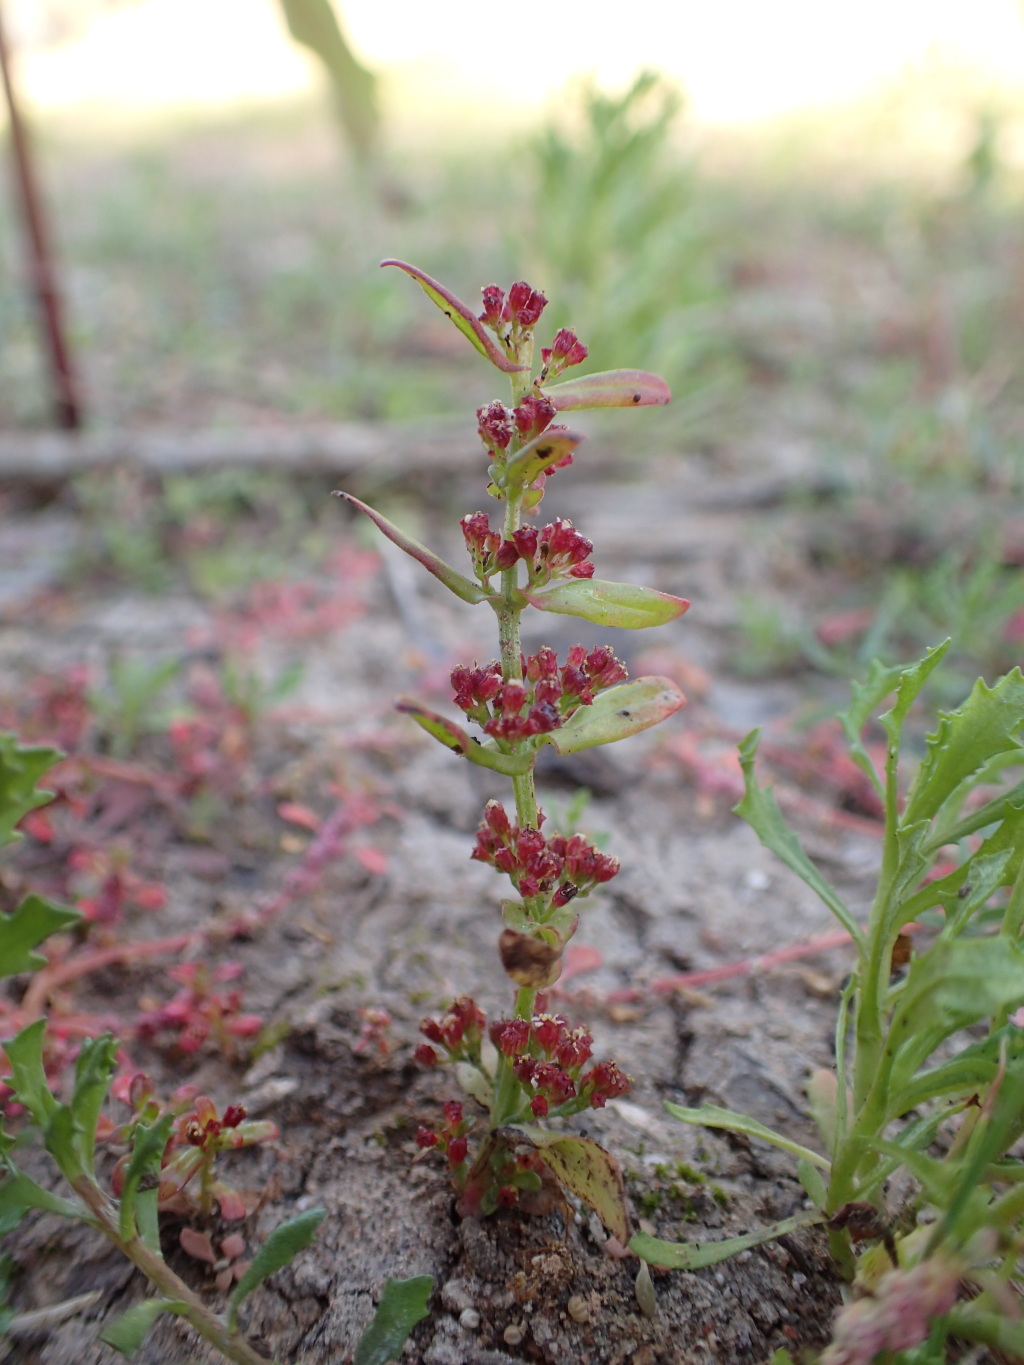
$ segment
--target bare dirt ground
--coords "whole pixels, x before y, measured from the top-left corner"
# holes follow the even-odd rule
[[[298,657],[304,666],[298,690],[260,715],[247,739],[246,773],[213,823],[198,836],[156,787],[108,817],[109,834],[128,841],[137,866],[167,886],[168,904],[158,917],[131,912],[124,933],[153,938],[258,914],[245,938],[209,940],[204,955],[245,964],[245,1005],[271,1023],[274,1040],[253,1063],[132,1044],[130,1055],[167,1089],[185,1081],[280,1125],[280,1142],[237,1155],[230,1172],[238,1185],[267,1197],[243,1228],[252,1245],[300,1208],[328,1210],[316,1243],[254,1296],[245,1315],[250,1338],[275,1359],[322,1365],[348,1361],[387,1276],[434,1275],[430,1315],[414,1330],[402,1359],[429,1365],[496,1365],[500,1362],[765,1362],[774,1350],[823,1344],[840,1294],[819,1232],[806,1230],[699,1273],[657,1273],[658,1314],[644,1317],[632,1289],[638,1263],[609,1254],[600,1224],[583,1209],[536,1219],[505,1212],[483,1223],[456,1221],[443,1172],[428,1161],[414,1165],[414,1133],[452,1092],[448,1078],[413,1064],[419,1019],[465,992],[496,1014],[512,1003],[497,958],[499,879],[468,856],[485,799],[502,795],[501,780],[462,764],[390,710],[396,692],[444,705],[447,672],[456,661],[493,656],[489,619],[415,579],[388,553],[360,582],[361,612],[306,635],[265,632],[254,655],[268,677]],[[700,455],[668,448],[634,478],[606,434],[552,485],[543,511],[570,517],[594,542],[599,575],[647,583],[692,598],[690,613],[658,633],[595,632],[548,616],[526,643],[612,642],[632,671],[674,674],[690,697],[688,708],[659,730],[542,770],[541,804],[563,810],[581,785],[594,792],[583,821],[622,861],[622,874],[587,905],[576,943],[601,955],[554,993],[552,1006],[593,1031],[598,1053],[615,1058],[635,1081],[629,1097],[586,1115],[585,1129],[619,1157],[636,1225],[664,1237],[706,1242],[750,1230],[804,1206],[789,1157],[766,1146],[681,1126],[664,1112],[663,1101],[721,1103],[813,1143],[802,1091],[809,1069],[830,1063],[835,1002],[848,959],[842,948],[698,988],[658,990],[649,983],[758,956],[832,930],[829,914],[728,811],[739,793],[734,741],[759,724],[792,762],[767,766],[810,851],[858,908],[867,904],[878,844],[870,822],[802,772],[791,724],[809,709],[800,679],[752,682],[727,671],[726,629],[745,590],[769,585],[828,601],[829,584],[807,574],[806,535],[789,494],[820,498],[797,453],[767,436],[742,464],[723,467]],[[18,503],[0,531],[8,587],[2,643],[5,692],[86,663],[101,676],[113,655],[153,660],[180,652],[201,663],[225,618],[181,588],[156,597],[58,573],[60,547],[76,533],[71,514],[48,497],[34,510]],[[98,1340],[104,1325],[146,1292],[138,1277],[93,1235],[39,1215],[5,1240],[17,1266],[12,1304],[20,1314],[96,1289],[97,1302],[76,1317],[0,1344],[0,1361],[42,1365],[106,1365],[117,1357]],[[171,991],[152,964],[109,965],[79,988],[78,1006],[133,1017],[140,1004]],[[454,558],[457,517],[480,505],[476,482],[415,477],[423,537]],[[296,882],[312,836],[280,819],[289,800],[336,821],[337,845],[316,876]],[[136,1358],[145,1365],[214,1359],[185,1326],[162,1319]],[[362,1008],[389,1012],[388,1051],[358,1051]],[[182,1275],[208,1285],[204,1267],[180,1253],[174,1220],[166,1225],[166,1251]],[[24,876],[45,874],[59,851],[34,845],[18,854]],[[35,545],[41,568],[21,581],[25,544]],[[337,543],[350,543],[356,530],[338,508]],[[153,735],[141,750],[156,755],[164,739]]]

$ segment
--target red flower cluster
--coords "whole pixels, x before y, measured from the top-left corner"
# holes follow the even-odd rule
[[[547,429],[556,413],[555,406],[546,398],[531,391],[512,412],[516,431],[524,444],[533,439]]]
[[[451,672],[455,703],[489,735],[505,742],[513,743],[556,729],[582,705],[591,705],[598,692],[622,682],[628,675],[625,667],[608,647],[596,647],[588,652],[583,646],[574,646],[569,649],[566,664],[559,669],[556,652],[545,646],[534,656],[521,656],[523,680],[502,680],[500,663],[495,661],[483,666],[458,666]]]
[[[486,407],[482,407],[477,410],[478,424],[478,433],[494,459],[499,458],[500,452],[504,452],[510,443],[515,429],[515,422],[513,412],[499,401],[495,400]]]
[[[527,563],[531,587],[542,586],[555,577],[592,578],[594,569],[588,558],[593,549],[592,542],[576,530],[570,521],[559,519],[541,528],[522,527],[515,531],[511,540],[502,539],[499,533],[491,530],[486,513],[478,512],[463,518],[460,524],[478,578],[486,583],[495,573],[513,566],[520,558]]]
[[[556,835],[546,838],[538,829],[514,827],[501,804],[492,800],[487,804],[471,858],[491,864],[508,875],[521,896],[527,898],[552,894],[552,904],[557,907],[567,904],[575,895],[588,892],[594,885],[611,880],[620,871],[617,858],[600,853],[580,833],[570,836]]]
[[[547,298],[525,282],[520,281],[511,285],[507,297],[496,284],[483,287],[482,294],[484,308],[479,320],[505,340],[510,328],[523,332],[530,331],[539,319],[547,302]]]
[[[582,1069],[591,1056],[593,1039],[584,1028],[572,1029],[562,1015],[541,1014],[530,1019],[497,1020],[490,1026],[489,1035],[497,1050],[508,1059],[520,1084],[531,1093],[530,1107],[534,1117],[545,1117],[552,1108],[572,1107],[565,1112],[575,1112],[584,1107],[603,1108],[608,1099],[628,1093],[631,1080],[612,1062],[600,1062],[582,1075]]]
[[[437,1131],[424,1127],[418,1128],[415,1137],[416,1145],[425,1151],[439,1146],[445,1151],[450,1167],[458,1167],[466,1160],[468,1145],[465,1133],[472,1127],[472,1123],[464,1118],[462,1105],[459,1101],[449,1100],[443,1105],[444,1121]]]
[[[471,997],[459,997],[453,1002],[440,1020],[425,1018],[419,1025],[420,1032],[432,1043],[444,1049],[450,1061],[468,1060],[478,1061],[480,1053],[480,1045],[487,1018]],[[436,1065],[442,1060],[433,1046],[420,1044],[413,1055],[420,1064],[428,1067]]]
[[[541,377],[542,380],[554,377],[566,368],[582,363],[589,354],[587,347],[580,342],[573,331],[563,328],[554,335],[551,348],[543,348],[541,353],[544,370]]]

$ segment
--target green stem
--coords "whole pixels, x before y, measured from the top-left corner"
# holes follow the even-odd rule
[[[71,1182],[76,1192],[88,1208],[95,1224],[144,1275],[162,1296],[182,1305],[178,1315],[185,1318],[202,1337],[237,1365],[272,1365],[271,1361],[259,1353],[239,1334],[230,1330],[222,1319],[205,1305],[188,1285],[175,1274],[159,1255],[148,1248],[137,1235],[124,1239],[120,1233],[117,1209],[98,1186],[87,1177],[80,1177]]]

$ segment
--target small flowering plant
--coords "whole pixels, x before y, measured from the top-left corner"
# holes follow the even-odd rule
[[[592,1061],[592,1037],[549,1009],[543,993],[559,979],[564,951],[579,923],[578,905],[593,889],[615,877],[619,864],[577,832],[550,832],[537,802],[532,770],[544,745],[563,755],[626,738],[673,715],[685,700],[673,682],[658,676],[628,682],[626,668],[609,647],[572,646],[562,662],[550,646],[526,656],[520,645],[520,619],[526,609],[578,617],[596,625],[632,629],[665,624],[685,612],[688,602],[653,589],[595,578],[592,542],[565,518],[533,525],[551,476],[570,464],[583,436],[555,420],[563,413],[582,408],[660,406],[671,397],[663,379],[645,372],[625,369],[564,379],[564,372],[585,362],[588,349],[570,329],[558,330],[535,364],[534,332],[548,300],[525,282],[485,287],[479,314],[418,268],[389,259],[416,282],[484,358],[509,377],[509,402],[495,400],[477,411],[477,430],[485,451],[487,492],[501,510],[496,527],[484,511],[471,512],[460,521],[472,575],[463,574],[356,498],[340,493],[395,543],[468,605],[488,604],[496,616],[499,658],[456,667],[451,676],[455,706],[483,737],[409,699],[397,706],[456,755],[510,778],[514,811],[493,800],[486,805],[471,856],[508,877],[513,894],[502,903],[498,950],[502,967],[517,989],[511,1015],[489,1022],[472,998],[459,997],[441,1018],[423,1020],[417,1058],[425,1066],[452,1065],[466,1099],[446,1102],[441,1123],[416,1135],[419,1148],[443,1153],[459,1196],[459,1213],[478,1216],[506,1206],[542,1210],[567,1188],[592,1206],[623,1243],[630,1235],[620,1175],[612,1158],[592,1139],[548,1132],[536,1120],[571,1116],[628,1092],[630,1081],[613,1062]]]

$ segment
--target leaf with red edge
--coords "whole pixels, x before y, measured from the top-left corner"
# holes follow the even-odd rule
[[[595,624],[628,629],[637,629],[663,625],[683,614],[690,605],[689,601],[646,587],[594,579],[573,579],[541,591],[525,591],[526,599],[537,609],[554,613],[581,617]]]
[[[671,402],[671,392],[665,380],[655,374],[638,370],[612,370],[577,377],[558,384],[544,386],[541,391],[558,411],[564,411],[589,408],[661,406]]]
[[[509,776],[523,775],[531,769],[535,760],[535,754],[514,755],[502,753],[495,748],[474,741],[456,724],[409,699],[400,699],[396,704],[397,710],[412,717],[418,725],[452,751],[474,763]]]
[[[419,284],[427,296],[453,323],[456,327],[484,357],[505,373],[519,372],[528,368],[510,359],[498,346],[475,314],[447,288],[416,267],[396,259],[389,258],[381,262],[382,267],[396,266],[407,274]]]
[[[567,755],[589,747],[615,742],[651,727],[670,717],[685,704],[685,698],[675,683],[668,678],[655,676],[638,679],[601,692],[590,707],[580,707],[562,727],[544,737],[560,755]]]
[[[343,499],[367,516],[389,540],[417,561],[459,598],[472,605],[491,599],[492,595],[476,583],[462,575],[433,552],[402,531],[380,513],[346,492],[335,490],[334,496]]]

